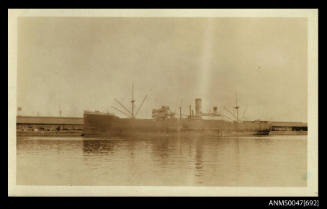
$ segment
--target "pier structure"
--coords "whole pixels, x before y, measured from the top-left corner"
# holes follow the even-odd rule
[[[308,126],[307,123],[301,122],[271,122],[271,126],[272,126],[270,134],[273,135],[290,135],[294,134],[299,135],[306,135],[308,130]]]
[[[83,132],[84,124],[84,119],[77,117],[57,117],[35,116],[17,116],[16,121],[16,128],[17,136],[81,136]],[[307,123],[301,122],[285,122],[269,121],[265,121],[265,122],[270,124],[271,128],[270,135],[307,135],[308,127]],[[174,114],[170,113],[168,107],[163,106],[160,110],[153,112],[155,115],[159,115],[158,117],[162,115],[167,115],[171,118],[175,118],[176,119]],[[255,123],[264,122],[264,121],[242,121],[242,123]],[[196,117],[199,112],[199,108],[195,108],[195,115],[191,113],[191,116]],[[180,121],[182,118],[181,107],[180,109]],[[214,107],[214,113],[216,112],[217,107]],[[202,112],[202,116],[204,115]]]
[[[55,136],[59,135],[70,136],[70,135],[75,136],[81,136],[83,129],[83,118],[75,117],[60,117],[38,116],[16,116],[16,131],[18,136]]]

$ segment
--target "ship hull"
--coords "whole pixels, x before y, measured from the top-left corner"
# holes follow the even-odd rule
[[[259,122],[230,122],[219,120],[190,120],[186,119],[178,120],[166,120],[158,121],[150,119],[131,119],[119,118],[115,116],[107,114],[102,114],[84,113],[84,124],[83,135],[86,137],[103,137],[107,138],[120,137],[146,137],[150,138],[170,136],[189,137],[197,137],[210,136],[215,137],[238,136],[260,136],[269,135],[270,129],[269,123]]]

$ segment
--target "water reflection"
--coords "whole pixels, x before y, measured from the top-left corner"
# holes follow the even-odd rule
[[[170,138],[164,137],[163,137],[158,140],[151,140],[147,142],[150,143],[151,151],[151,155],[155,162],[159,164],[162,168],[166,168],[170,159],[167,158],[170,158],[168,157],[173,155],[172,150],[169,145],[173,143],[173,142],[168,139]]]
[[[275,138],[208,138],[163,137],[154,139],[136,139],[106,140],[81,138],[77,139],[29,139],[19,140],[17,144],[17,184],[44,185],[129,185],[168,186],[173,185],[188,186],[196,185],[207,186],[306,186],[306,180],[302,177],[306,175],[306,138],[291,140]]]
[[[203,170],[203,162],[202,158],[203,148],[203,141],[201,140],[196,140],[195,143],[195,175],[197,178],[197,183],[201,184],[204,182],[202,182]]]
[[[83,140],[83,152],[86,154],[106,154],[114,151],[115,143],[115,141],[103,140]]]

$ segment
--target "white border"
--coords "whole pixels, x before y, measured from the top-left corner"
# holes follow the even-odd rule
[[[58,10],[54,9],[37,10],[31,9],[26,10],[8,10],[8,116],[8,195],[11,196],[318,196],[318,9],[243,9],[184,9],[180,10],[176,9],[167,10],[157,9],[146,10],[124,9],[105,10],[101,9],[97,10],[91,9],[62,9]],[[308,22],[308,128],[308,182],[307,187],[163,187],[141,186],[143,187],[127,186],[17,186],[16,183],[16,85],[17,53],[17,17],[34,17],[36,16],[40,17],[49,16],[56,17],[60,16],[71,17],[286,17],[290,18],[295,17],[300,17],[307,18]]]

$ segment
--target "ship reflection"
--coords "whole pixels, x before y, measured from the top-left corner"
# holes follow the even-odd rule
[[[83,153],[89,155],[95,154],[98,155],[104,155],[113,154],[122,150],[127,150],[129,154],[129,155],[132,159],[134,156],[135,148],[136,150],[135,145],[137,142],[133,140],[107,140],[102,139],[94,140],[95,139],[89,140],[85,139],[84,141],[83,139]]]
[[[202,184],[204,181],[205,160],[203,158],[204,152],[204,148],[203,139],[196,137],[185,137],[175,136],[173,137],[163,137],[152,140],[149,141],[151,149],[151,158],[163,169],[173,169],[184,168],[183,172],[192,173],[194,178],[191,180],[192,184]]]
[[[83,140],[83,153],[86,154],[104,154],[113,152],[115,147],[117,143],[117,141],[103,140]]]
[[[151,151],[152,159],[156,162],[163,168],[164,168],[168,167],[169,161],[169,157],[173,155],[173,150],[169,147],[172,147],[174,142],[175,143],[173,138],[165,137],[161,137],[157,139],[149,140],[149,141],[151,145]]]
[[[202,157],[203,153],[203,144],[202,140],[196,140],[195,143],[195,174],[196,180],[198,184],[202,184],[202,179],[204,166]]]
[[[258,139],[220,138],[212,137],[201,138],[195,137],[170,137],[145,138],[143,139],[137,138],[106,140],[101,139],[93,140],[83,139],[83,151],[85,163],[89,166],[106,166],[106,162],[109,166],[113,166],[118,169],[110,172],[120,172],[120,167],[126,166],[126,178],[131,178],[136,175],[156,175],[160,176],[158,182],[153,180],[154,184],[163,184],[166,182],[172,182],[175,184],[176,179],[189,185],[207,185],[211,182],[219,182],[220,185],[236,185],[240,183],[242,179],[252,179],[247,175],[248,166],[243,166],[250,162],[255,163],[257,150],[264,149],[265,142]],[[99,159],[96,163],[90,164],[93,159]],[[145,169],[150,165],[153,167],[149,170]],[[251,153],[246,157],[243,153]],[[187,179],[180,178],[188,175]]]

